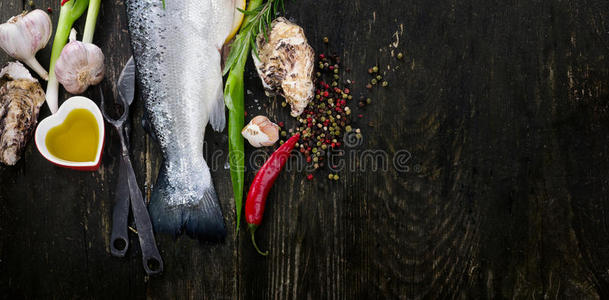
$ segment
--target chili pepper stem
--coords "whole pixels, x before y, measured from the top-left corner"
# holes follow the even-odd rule
[[[251,235],[251,239],[254,247],[259,254],[263,256],[267,256],[269,253],[269,251],[262,252],[257,245],[255,239],[255,234],[254,234],[258,226],[253,224],[249,224],[248,227],[250,231]]]

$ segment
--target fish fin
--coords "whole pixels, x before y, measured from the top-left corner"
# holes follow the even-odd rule
[[[187,191],[183,191],[178,187],[171,187],[169,183],[170,181],[167,175],[165,163],[159,173],[156,185],[152,194],[149,210],[150,216],[156,233],[166,233],[175,236],[180,235],[184,230],[190,237],[205,241],[220,241],[224,239],[226,235],[226,231],[222,214],[218,203],[218,199],[212,183],[204,187],[194,196],[197,198],[184,204],[172,205],[167,202],[171,192],[176,193],[187,194]],[[209,168],[205,170],[209,173]]]
[[[213,99],[210,104],[210,115],[209,120],[213,130],[219,132],[223,131],[226,123],[225,116],[225,110],[223,88],[223,83],[220,74],[219,76],[220,80],[219,81],[215,92],[213,95]]]

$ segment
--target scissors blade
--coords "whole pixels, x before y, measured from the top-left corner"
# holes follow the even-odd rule
[[[122,71],[117,82],[117,91],[121,100],[127,104],[127,105],[131,105],[134,99],[135,87],[135,74],[136,70],[134,60],[132,56],[128,61]]]

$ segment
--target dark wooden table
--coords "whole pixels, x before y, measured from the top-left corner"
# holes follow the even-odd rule
[[[102,167],[96,172],[77,172],[55,167],[44,160],[30,142],[24,158],[14,168],[0,167],[0,286],[2,298],[77,298],[242,299],[489,298],[608,298],[609,290],[609,1],[602,0],[534,1],[323,0],[319,1],[287,1],[287,16],[304,27],[314,49],[339,53],[357,86],[355,94],[363,93],[369,65],[391,66],[386,77],[391,85],[373,92],[373,104],[360,111],[365,116],[358,122],[365,139],[359,150],[384,150],[391,159],[403,152],[397,169],[392,159],[385,170],[343,171],[339,182],[330,182],[322,171],[309,183],[304,172],[283,172],[270,195],[265,221],[257,233],[258,243],[272,252],[266,259],[255,254],[244,226],[237,236],[231,229],[224,244],[203,244],[185,237],[158,236],[158,245],[165,261],[165,274],[156,278],[145,277],[135,234],[127,257],[119,260],[108,253],[119,140],[109,127]],[[106,95],[112,95],[113,83],[131,53],[123,1],[104,1],[95,40],[106,54],[107,80],[102,83]],[[139,126],[143,104],[138,97],[133,114],[132,158],[141,188],[147,193],[154,182],[160,162],[159,149]],[[251,116],[261,113],[288,122],[288,112],[275,100],[264,97],[258,80],[249,64],[247,107]],[[226,159],[225,151],[212,174],[228,228],[235,228],[235,215],[228,170],[221,167]],[[27,1],[1,0],[0,15],[3,21],[29,7]],[[208,151],[227,149],[227,135],[207,132]],[[37,8],[53,8],[52,18],[57,21],[60,1],[33,0]],[[50,46],[38,55],[44,66],[48,65]],[[391,56],[391,50],[405,53],[402,62]],[[355,164],[365,165],[366,157],[354,156]],[[255,172],[248,170],[245,181],[249,184]],[[98,94],[89,91],[88,96],[98,101]],[[45,105],[40,117],[50,115]],[[329,37],[330,45],[322,43],[323,36]]]

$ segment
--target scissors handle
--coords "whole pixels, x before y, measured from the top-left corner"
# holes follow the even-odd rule
[[[112,231],[110,245],[111,255],[118,257],[124,257],[129,246],[128,229],[127,231],[129,210],[129,197],[130,199],[127,173],[127,167],[122,159],[121,160],[119,166],[119,173],[116,186],[115,202],[113,210]]]
[[[127,173],[132,210],[136,225],[142,253],[143,265],[146,272],[149,275],[160,274],[163,270],[163,262],[157,247],[150,218],[140,190],[137,183],[134,171],[128,155],[123,155],[121,159],[125,161]]]

